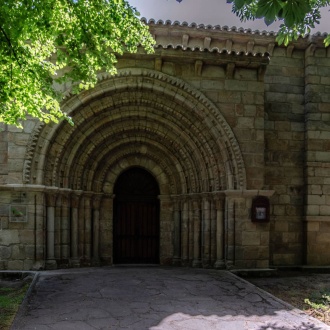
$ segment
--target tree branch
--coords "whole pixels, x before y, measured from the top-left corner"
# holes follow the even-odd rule
[[[13,46],[12,45],[10,39],[7,35],[5,31],[2,27],[1,25],[0,28],[0,29],[3,34],[4,35],[7,42],[16,60],[20,67],[21,69],[21,65],[19,61],[16,53]]]

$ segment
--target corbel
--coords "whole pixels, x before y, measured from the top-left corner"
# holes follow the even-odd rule
[[[316,45],[313,43],[312,43],[306,48],[305,53],[305,57],[315,56],[314,55],[314,53],[316,49]]]
[[[265,65],[261,65],[258,69],[258,81],[264,81],[264,77],[266,72],[267,66]]]
[[[211,44],[211,40],[213,40],[209,37],[205,37],[204,40],[204,49],[207,48],[205,49],[209,49]]]
[[[228,63],[226,67],[226,78],[228,79],[232,79],[234,77],[235,67],[235,63]]]
[[[162,71],[162,66],[163,62],[161,58],[155,58],[155,70],[160,71]]]
[[[183,47],[187,47],[188,45],[189,39],[189,35],[185,34],[182,36],[182,43]]]
[[[227,40],[226,43],[226,49],[228,53],[231,53],[233,44],[233,41],[231,40]]]
[[[195,63],[195,75],[197,76],[201,76],[202,73],[203,61],[199,60],[196,60]]]
[[[294,49],[294,45],[289,45],[287,48],[287,57],[292,57],[292,54]]]
[[[326,55],[329,59],[330,55],[330,49],[329,45],[326,49]]]
[[[269,43],[267,49],[267,51],[271,57],[273,54],[273,52],[275,47],[275,43]]]
[[[247,53],[253,53],[253,50],[255,43],[254,41],[249,41],[247,44],[246,51],[247,49]]]

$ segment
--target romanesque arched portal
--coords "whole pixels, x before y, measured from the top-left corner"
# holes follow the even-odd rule
[[[158,183],[160,191],[160,246],[159,259],[161,264],[176,264],[211,265],[223,258],[223,239],[216,236],[224,232],[224,190],[245,190],[246,180],[243,159],[233,132],[219,111],[205,96],[183,81],[156,71],[132,68],[119,71],[117,76],[103,80],[92,90],[70,98],[64,103],[64,108],[73,118],[75,125],[71,126],[64,122],[57,126],[41,126],[35,130],[35,147],[26,163],[26,182],[53,188],[46,189],[47,201],[47,229],[47,260],[77,262],[81,264],[100,263],[113,263],[113,204],[115,183],[122,172],[132,167],[140,167],[152,174]],[[28,173],[35,173],[34,178]]]

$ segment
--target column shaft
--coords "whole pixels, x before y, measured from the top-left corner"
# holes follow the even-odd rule
[[[67,263],[67,262],[69,258],[69,248],[70,238],[69,240],[70,234],[70,225],[69,227],[70,222],[69,209],[69,198],[67,195],[63,195],[62,198],[62,207],[61,228],[61,257],[63,262]]]
[[[225,268],[224,257],[224,243],[225,239],[224,224],[224,213],[223,204],[220,200],[216,202],[216,255],[216,259],[215,268],[220,269],[221,269]]]
[[[188,216],[189,218],[188,209],[188,201],[186,200],[185,199],[182,203],[182,229],[181,233],[182,237],[181,241],[182,243],[182,254],[181,252],[182,258],[182,265],[186,266],[188,263],[188,236]]]
[[[194,254],[193,267],[201,267],[201,226],[200,209],[200,205],[199,201],[195,200],[193,202],[193,216],[194,228],[193,232],[194,238]]]
[[[174,222],[174,258],[173,262],[175,265],[179,265],[181,261],[181,223],[179,206],[179,202],[176,201],[174,204],[173,218]]]
[[[84,258],[88,265],[89,265],[91,259],[91,255],[92,251],[91,252],[92,240],[92,225],[91,221],[92,221],[91,217],[92,213],[91,202],[91,197],[90,195],[86,195],[85,197],[84,195]]]
[[[210,265],[210,202],[208,198],[209,197],[204,197],[203,200],[203,258],[202,256],[203,267],[209,267]]]

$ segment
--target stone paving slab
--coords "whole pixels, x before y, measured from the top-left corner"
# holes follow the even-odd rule
[[[101,329],[127,329],[174,330],[178,329],[197,330],[205,329],[238,330],[315,330],[330,329],[328,326],[274,297],[242,279],[226,271],[203,269],[151,267],[135,267],[115,267],[61,270],[40,272],[34,287],[18,314],[11,329],[37,330],[66,329],[90,330]]]

